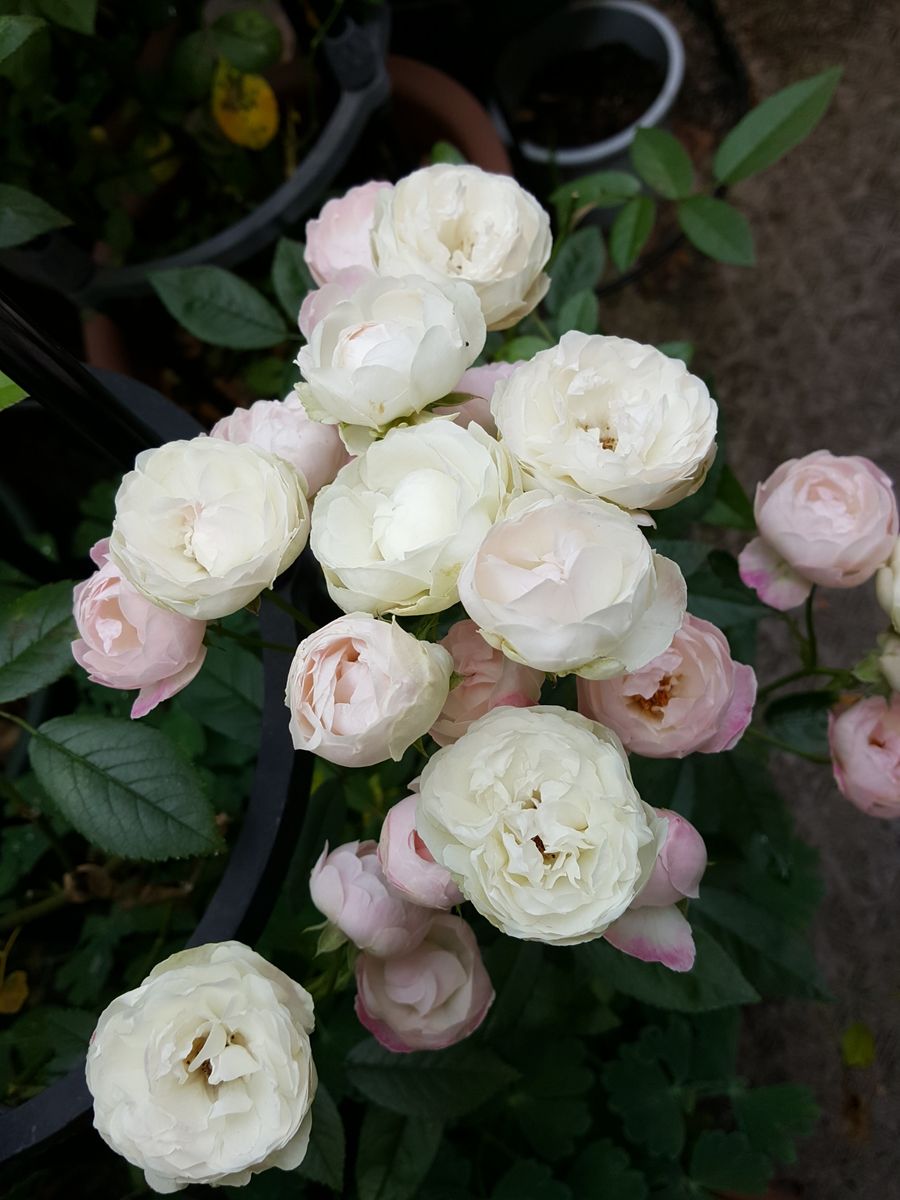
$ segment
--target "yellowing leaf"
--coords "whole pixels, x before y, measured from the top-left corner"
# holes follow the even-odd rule
[[[173,141],[170,135],[165,131],[160,131],[157,136],[147,139],[146,144],[143,148],[144,156],[149,165],[149,172],[154,181],[160,184],[164,184],[171,180],[178,171],[181,160],[172,153],[173,147]]]
[[[29,992],[26,974],[24,970],[16,970],[8,975],[0,988],[0,1014],[11,1015],[19,1012],[28,997]]]
[[[843,1034],[841,1040],[842,1059],[847,1067],[868,1067],[873,1064],[875,1057],[875,1044],[873,1035],[870,1029],[862,1023],[857,1022],[850,1026]]]
[[[213,117],[222,132],[232,143],[250,149],[262,149],[272,141],[279,129],[279,111],[276,97],[267,81],[259,75],[242,73],[223,60],[217,66],[213,81],[211,104]]]

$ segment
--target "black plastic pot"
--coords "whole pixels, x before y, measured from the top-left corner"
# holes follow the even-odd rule
[[[263,926],[284,875],[304,814],[309,793],[312,757],[293,753],[283,696],[290,658],[282,652],[267,650],[263,652],[264,692],[259,753],[249,803],[221,880],[188,944],[195,945],[236,938],[252,941]],[[162,396],[141,383],[100,370],[89,371],[39,333],[0,296],[0,366],[48,410],[116,462],[119,470],[128,470],[136,452],[172,439],[194,437],[201,429],[193,419]],[[0,1108],[0,1162],[33,1147],[87,1114],[91,1106],[82,1060],[70,1073],[18,1108]],[[260,616],[260,635],[267,642],[290,644],[296,637],[290,616],[263,600]],[[291,580],[286,576],[276,585],[287,596]]]
[[[18,278],[59,291],[81,307],[89,307],[119,297],[148,294],[152,290],[147,279],[152,272],[199,265],[236,266],[271,243],[315,206],[348,158],[373,111],[385,101],[390,91],[385,61],[389,29],[389,11],[385,5],[373,20],[360,25],[349,19],[338,33],[327,36],[322,46],[340,91],[339,99],[322,132],[292,176],[251,213],[214,236],[178,254],[130,266],[99,267],[89,253],[61,233],[50,234],[25,247],[7,250],[0,254],[0,265]]]

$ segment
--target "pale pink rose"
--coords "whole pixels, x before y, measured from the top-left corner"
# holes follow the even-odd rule
[[[359,955],[356,965],[357,995],[355,1005],[358,1018],[383,1046],[398,1053],[443,1049],[466,1038],[478,1028],[494,1000],[494,992],[480,955],[476,937],[466,922],[457,916],[444,913],[433,915],[424,938],[414,950],[402,956],[380,959],[367,954]]]
[[[385,879],[378,860],[376,843],[371,841],[345,843],[329,853],[327,843],[310,875],[310,895],[315,907],[359,948],[375,956],[405,955],[424,938],[432,914],[428,910],[411,903],[393,890]]]
[[[321,285],[330,282],[338,272],[353,267],[362,267],[370,270],[374,267],[371,248],[371,238],[377,197],[381,192],[392,189],[392,184],[382,181],[372,181],[350,189],[343,196],[329,200],[323,207],[318,217],[307,222],[305,236],[305,260],[316,282]]]
[[[869,815],[884,819],[900,818],[900,693],[893,692],[889,700],[879,696],[864,698],[839,714],[831,713],[829,721],[829,739],[834,775],[841,792],[850,802]]]
[[[433,909],[449,909],[463,902],[463,897],[447,869],[437,864],[415,830],[416,796],[408,796],[391,807],[384,820],[378,845],[378,858],[385,877],[391,886],[414,903]]]
[[[473,421],[492,436],[497,438],[497,428],[491,410],[491,399],[497,382],[508,378],[523,363],[517,362],[498,362],[470,368],[465,372],[453,390],[459,396],[469,397],[450,405],[437,408],[433,411],[440,415],[454,415],[458,424],[467,425]]]
[[[643,961],[660,963],[675,971],[689,971],[694,964],[696,951],[690,924],[678,906],[679,901],[699,896],[699,885],[707,865],[707,852],[702,836],[685,818],[670,810],[657,808],[656,815],[667,820],[666,839],[656,861],[650,879],[626,912],[605,931],[605,938],[620,951]]]
[[[680,758],[693,752],[716,753],[734,748],[750,721],[758,685],[752,667],[733,661],[725,635],[711,623],[687,614],[670,647],[638,671],[605,680],[577,679],[578,711],[616,731],[629,751],[651,758]]]
[[[837,456],[823,450],[783,463],[757,488],[754,509],[759,535],[743,550],[739,561],[742,580],[766,603],[783,611],[802,602],[815,584],[836,588],[850,588],[866,582],[889,558],[898,534],[898,512],[890,478],[868,459],[858,456]]]
[[[497,707],[527,707],[538,702],[544,677],[543,672],[513,661],[482,638],[474,621],[464,620],[454,624],[439,644],[446,648],[452,656],[454,674],[461,678],[451,689],[440,715],[430,731],[434,740],[442,747],[451,744],[464,734],[471,723]]]
[[[375,277],[373,272],[363,267],[350,267],[336,273],[333,279],[326,284],[312,291],[308,292],[301,304],[298,316],[298,325],[303,336],[309,341],[314,328],[339,303],[350,298],[363,283]]]
[[[311,500],[322,486],[333,481],[338,470],[350,460],[336,427],[311,420],[296,394],[291,394],[283,400],[258,400],[248,409],[239,408],[216,423],[210,432],[210,436],[236,443],[249,443],[286,461],[303,476],[307,498]]]
[[[285,701],[290,711],[290,732],[295,749],[310,751],[332,762],[346,766],[370,766],[390,758],[398,762],[407,748],[428,731],[446,701],[453,662],[448,652],[439,645],[418,640],[395,622],[382,621],[366,613],[350,613],[317,630],[299,644],[289,671]]]
[[[108,556],[108,538],[93,546],[90,556],[99,569],[90,578],[75,586],[73,594],[73,611],[80,638],[72,643],[73,656],[92,681],[107,687],[124,690],[141,689],[131,709],[131,718],[143,717],[159,704],[187,686],[199,672],[207,650],[203,644],[206,622],[189,618],[157,606],[133,588],[120,574]]]

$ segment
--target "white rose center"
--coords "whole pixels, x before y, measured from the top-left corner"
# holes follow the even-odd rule
[[[374,543],[384,560],[396,560],[425,546],[452,536],[456,532],[458,520],[457,514],[458,486],[449,475],[433,469],[424,468],[408,474],[389,495],[378,497],[374,511],[372,533]]]
[[[198,1079],[213,1087],[223,1083],[231,1083],[253,1074],[261,1068],[248,1048],[240,1032],[229,1028],[220,1020],[212,1019],[202,1023],[197,1029],[188,1052],[180,1062],[184,1071],[182,1084]]]

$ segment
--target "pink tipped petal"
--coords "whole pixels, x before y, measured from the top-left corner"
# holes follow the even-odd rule
[[[109,552],[109,538],[104,538],[99,541],[90,549],[89,556],[96,566],[102,567],[108,558]]]
[[[366,1008],[361,996],[357,992],[354,1005],[356,1016],[365,1029],[369,1031],[383,1047],[394,1053],[413,1053],[413,1048],[405,1044],[389,1026],[371,1015]]]
[[[703,747],[706,752],[717,752],[731,750],[736,746],[751,721],[757,692],[757,680],[753,668],[745,664],[734,663],[734,689],[731,702],[712,743]]]
[[[677,972],[689,971],[693,967],[696,953],[690,924],[676,905],[663,908],[629,909],[605,931],[604,937],[618,950],[646,962],[658,962]]]
[[[130,715],[131,719],[138,719],[144,717],[160,703],[170,698],[185,688],[198,675],[206,656],[206,647],[202,646],[196,658],[179,672],[154,684],[142,687],[132,707]]]
[[[811,592],[812,583],[797,573],[760,537],[751,540],[739,554],[739,574],[745,585],[755,591],[764,604],[781,611],[786,611],[803,603]]]

